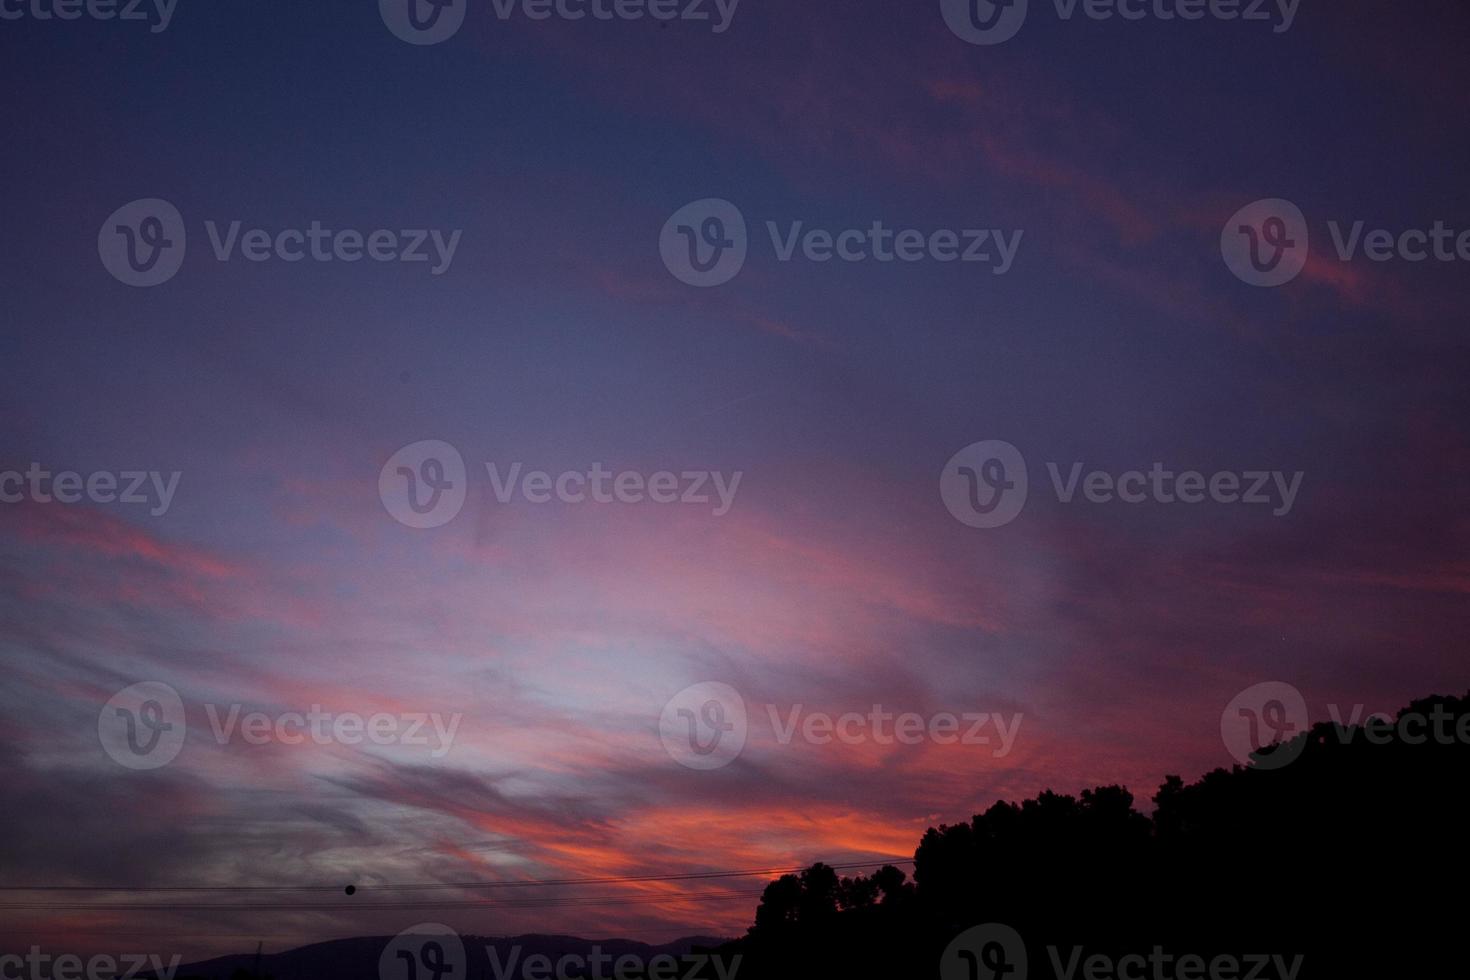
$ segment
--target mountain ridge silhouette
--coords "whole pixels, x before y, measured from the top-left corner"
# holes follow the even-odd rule
[[[591,940],[569,935],[532,933],[499,937],[466,934],[461,937],[468,955],[470,977],[497,978],[497,974],[483,948],[493,945],[505,963],[512,947],[520,947],[520,962],[537,953],[551,957],[586,956],[596,947],[613,957],[632,954],[646,960],[660,955],[683,956],[727,943],[726,938],[693,935],[658,944],[616,938]],[[261,955],[259,977],[274,980],[321,980],[325,977],[379,978],[379,958],[395,937],[383,934],[330,940]],[[255,976],[255,953],[224,955],[178,967],[173,980],[232,980]],[[154,974],[143,973],[144,980],[155,980]],[[521,975],[507,972],[505,980]]]

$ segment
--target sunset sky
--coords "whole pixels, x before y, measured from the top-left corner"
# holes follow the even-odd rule
[[[180,473],[169,507],[34,499],[0,503],[0,885],[218,887],[209,893],[0,892],[0,946],[210,955],[446,923],[465,933],[643,938],[741,934],[753,918],[761,877],[393,894],[382,885],[662,875],[910,858],[924,828],[1043,791],[1126,783],[1144,810],[1161,779],[1231,765],[1220,714],[1240,691],[1267,680],[1296,686],[1317,721],[1334,705],[1392,711],[1415,697],[1470,689],[1463,639],[1470,624],[1470,405],[1466,262],[1340,260],[1328,225],[1470,231],[1468,9],[1461,1],[1302,0],[1289,31],[1251,22],[1063,19],[1043,0],[1011,41],[972,45],[947,28],[938,0],[742,0],[724,32],[698,22],[499,19],[490,0],[473,0],[455,37],[419,47],[393,36],[373,0],[179,2],[165,31],[126,21],[1,19],[0,470]],[[216,260],[205,222],[245,227],[461,231],[452,263]],[[1021,230],[1010,270],[961,262],[781,261],[766,228]],[[1061,501],[1047,472],[1097,469],[1302,474],[1293,506]],[[485,464],[529,470],[741,473],[731,505],[499,501]],[[462,717],[449,748],[216,740],[210,709]],[[1020,715],[1013,749],[967,744],[783,744],[766,705],[778,712]],[[1279,289],[1242,283],[1221,258],[1221,229],[1245,205],[1279,197],[1297,204],[1312,230],[1305,269]],[[177,206],[189,233],[182,269],[158,287],[124,285],[99,260],[99,229],[128,202],[157,198]],[[426,439],[453,445],[470,471],[464,510],[439,528],[406,527],[385,509],[379,474],[396,452]],[[723,286],[689,286],[661,260],[660,235],[672,214],[709,197],[735,204],[750,229],[745,267]],[[1028,463],[1031,495],[1003,527],[968,527],[947,510],[940,479],[956,452],[987,439],[1012,443]],[[745,750],[720,769],[681,766],[659,738],[665,704],[698,682],[729,684],[750,711]],[[166,683],[185,703],[188,737],[169,765],[134,771],[103,751],[98,714],[121,689]],[[473,902],[495,907],[371,910],[372,902]],[[354,884],[360,894],[225,889]],[[318,902],[327,912],[238,907]]]

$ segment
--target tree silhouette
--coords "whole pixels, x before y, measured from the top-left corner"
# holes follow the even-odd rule
[[[1029,954],[1029,977],[1058,977],[1053,950],[1065,965],[1074,948],[1115,958],[1159,949],[1173,957],[1268,954],[1302,958],[1298,977],[1432,976],[1463,973],[1457,946],[1464,906],[1466,804],[1470,802],[1470,698],[1417,700],[1395,718],[1348,726],[1325,722],[1255,756],[1257,765],[1212,771],[1190,785],[1172,774],[1158,787],[1152,817],[1136,811],[1132,794],[1120,785],[1085,790],[1077,797],[1047,791],[1019,803],[999,802],[967,822],[930,828],[917,844],[913,883],[894,866],[848,880],[822,864],[769,883],[747,936],[728,947],[745,955],[745,977],[936,977],[943,949],[965,928],[1003,922],[1021,933]],[[1276,768],[1259,765],[1277,752],[1296,753],[1290,764]],[[1280,964],[1267,963],[1260,977],[1281,976]]]

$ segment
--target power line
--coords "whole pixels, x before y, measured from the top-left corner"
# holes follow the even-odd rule
[[[370,889],[376,891],[469,890],[499,888],[563,886],[697,880],[794,874],[807,870],[799,868],[756,869],[668,874],[635,875],[506,881],[481,881],[349,886],[358,891]],[[176,886],[0,885],[0,892],[81,892],[101,894],[110,893],[236,893],[261,892],[341,892],[344,888],[334,885]],[[892,864],[913,864],[912,858],[870,862],[832,864],[826,865],[835,870],[874,868]]]
[[[759,892],[748,891],[702,895],[628,896],[585,896],[507,901],[453,901],[354,903],[347,902],[313,903],[126,904],[120,903],[0,903],[0,911],[204,912],[211,911],[244,912],[300,912],[304,911],[337,912],[490,909],[530,909],[641,904],[677,904],[689,902],[752,900],[760,896]]]

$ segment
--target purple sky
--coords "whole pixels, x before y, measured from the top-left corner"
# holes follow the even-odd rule
[[[400,898],[373,885],[663,874],[907,858],[926,826],[1041,791],[1125,782],[1144,807],[1163,776],[1232,764],[1220,715],[1239,692],[1268,680],[1294,685],[1316,721],[1333,705],[1389,711],[1422,694],[1463,692],[1470,589],[1464,258],[1414,260],[1398,251],[1403,231],[1470,228],[1466,6],[1303,0],[1291,23],[1063,18],[1050,0],[1033,0],[1021,33],[998,45],[967,44],[930,3],[741,0],[723,32],[710,22],[499,19],[492,0],[469,0],[463,27],[439,45],[405,44],[372,2],[178,4],[167,23],[37,20],[29,1],[0,0],[1,100],[0,292],[0,774],[7,789],[0,880],[9,885],[363,886],[361,904]],[[752,919],[759,878],[530,889],[546,905],[429,910],[128,909],[175,896],[0,892],[0,906],[101,903],[118,909],[0,908],[0,946],[202,954],[401,930],[426,919],[484,935],[533,931],[649,939],[742,932]],[[1012,264],[781,259],[776,230],[1020,231]],[[460,232],[451,262],[256,260],[214,249],[236,220],[242,229]],[[1061,499],[1047,464],[1060,472],[1278,473],[1297,489],[1275,504]],[[716,473],[731,495],[704,503],[498,499],[495,472],[675,474]],[[1020,719],[1013,744],[781,739],[786,718],[871,711]],[[239,713],[459,718],[449,746],[216,735],[232,704]],[[661,233],[679,209],[713,197],[737,207],[747,225],[747,259],[728,283],[691,286],[661,256]],[[1311,236],[1298,277],[1274,289],[1243,283],[1221,254],[1242,207],[1278,197],[1299,207]],[[749,716],[743,752],[718,769],[693,768],[659,736],[669,700],[701,681],[730,685]],[[178,273],[155,287],[121,283],[98,253],[120,207],[151,198],[175,206],[188,236]],[[178,757],[154,769],[119,765],[98,733],[115,694],[138,683],[168,685],[185,706]],[[946,507],[960,450],[993,439],[1014,445],[1030,475],[1025,509],[1001,527],[969,527]],[[400,450],[428,439],[450,444],[465,462],[463,510],[437,527],[411,528],[390,515]],[[165,507],[88,495],[70,505],[16,477],[35,465],[48,472],[180,474]],[[1392,256],[1336,248],[1355,223],[1393,233]],[[183,904],[264,900],[222,891]]]

